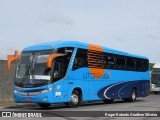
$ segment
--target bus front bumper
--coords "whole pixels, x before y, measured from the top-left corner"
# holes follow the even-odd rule
[[[49,92],[43,93],[36,95],[31,95],[33,96],[29,95],[23,95],[18,93],[14,93],[14,101],[17,103],[50,103],[50,104],[62,102],[66,101],[66,96],[59,95],[56,93],[60,93],[62,92],[51,91]]]
[[[160,92],[160,87],[155,87],[157,88],[154,88],[153,87],[152,92]]]

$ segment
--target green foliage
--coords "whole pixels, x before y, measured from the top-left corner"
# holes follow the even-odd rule
[[[149,63],[150,65],[150,71],[152,71],[152,69],[155,63]]]

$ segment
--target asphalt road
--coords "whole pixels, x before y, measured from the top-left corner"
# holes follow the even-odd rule
[[[80,106],[77,108],[69,108],[62,104],[60,105],[53,105],[49,108],[51,109],[45,110],[41,109],[40,107],[35,104],[21,105],[16,106],[0,107],[0,111],[19,111],[23,112],[27,111],[36,112],[41,112],[41,111],[45,112],[45,115],[53,115],[58,117],[48,117],[47,119],[50,120],[57,119],[55,120],[62,119],[72,120],[74,119],[78,120],[85,119],[90,120],[94,120],[101,119],[99,120],[114,119],[120,119],[127,120],[131,119],[135,120],[145,120],[145,119],[149,120],[156,119],[154,120],[159,120],[160,118],[156,117],[116,117],[98,117],[100,116],[96,117],[94,116],[97,110],[98,111],[103,111],[107,112],[112,111],[121,111],[119,112],[128,111],[160,111],[160,94],[158,95],[156,95],[152,94],[147,97],[143,98],[138,98],[136,102],[125,102],[122,100],[116,100],[111,104],[105,104],[101,101],[88,103],[84,103]],[[59,115],[55,114],[54,114],[55,112],[59,111],[59,113],[62,113],[66,111],[72,111],[73,116],[74,115],[77,114],[73,111],[83,111],[82,115],[85,111],[95,111],[93,112],[94,113],[90,112],[91,115],[92,113],[94,117],[63,117],[63,114]],[[15,120],[20,119],[22,118],[0,118],[0,119]],[[22,119],[31,120],[36,119],[34,118],[24,118]],[[39,118],[37,119],[42,120],[46,118]]]

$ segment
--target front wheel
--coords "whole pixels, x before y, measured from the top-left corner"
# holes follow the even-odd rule
[[[78,91],[74,90],[71,95],[71,100],[68,104],[67,102],[67,106],[71,107],[71,108],[75,107],[79,107],[78,106],[81,102],[81,95]]]

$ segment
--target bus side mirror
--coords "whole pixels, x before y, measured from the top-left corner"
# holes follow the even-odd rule
[[[7,58],[8,58],[7,65],[8,70],[10,70],[11,62],[14,61],[19,60],[20,59],[20,55],[18,55],[18,50],[17,52],[16,50],[14,55],[8,55]]]
[[[51,54],[48,58],[47,63],[47,67],[50,68],[52,67],[52,63],[55,58],[61,56],[65,56],[65,54],[58,53],[56,54]]]

